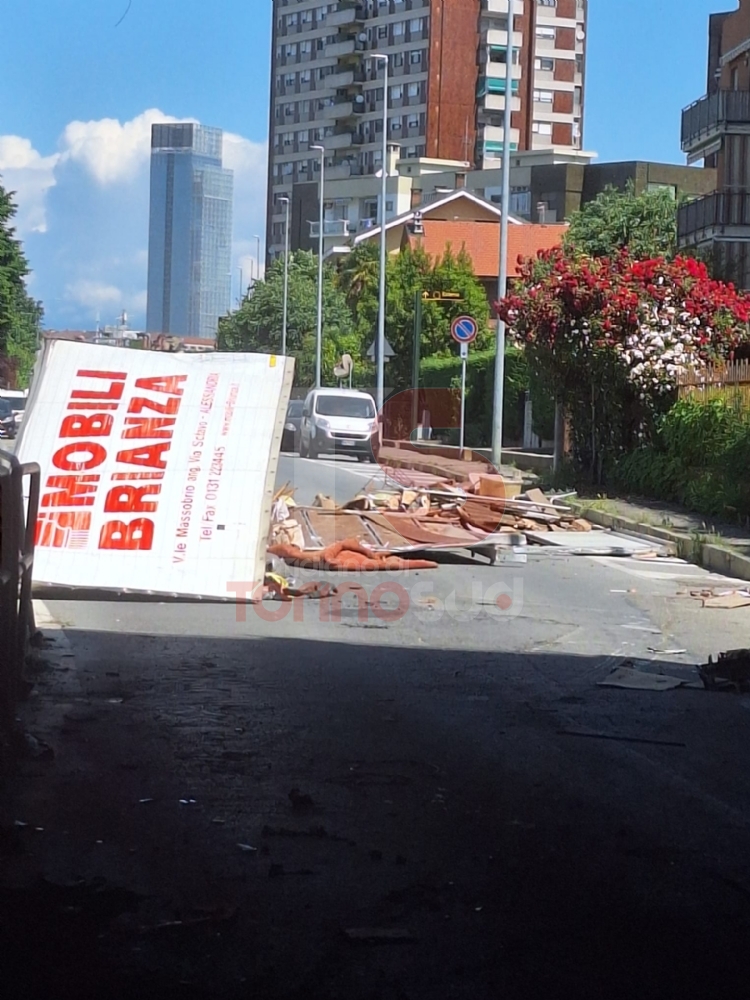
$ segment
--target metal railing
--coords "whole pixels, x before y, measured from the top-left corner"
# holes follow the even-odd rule
[[[683,204],[678,209],[677,227],[678,231],[678,241],[682,244],[700,240],[701,234],[709,230],[719,230],[729,227],[750,227],[750,193],[740,192],[722,192],[712,194]]]
[[[681,126],[681,146],[684,152],[689,152],[693,146],[720,129],[733,125],[750,125],[750,91],[719,91],[713,94],[701,98],[683,110]]]
[[[15,707],[21,690],[24,664],[35,628],[32,599],[32,583],[35,531],[40,491],[40,467],[35,463],[21,464],[13,454],[0,451],[0,726],[8,730],[13,724]],[[28,478],[28,499],[24,498],[24,481]]]

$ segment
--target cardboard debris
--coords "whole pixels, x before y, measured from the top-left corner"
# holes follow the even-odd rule
[[[665,675],[652,674],[625,666],[618,666],[603,680],[598,682],[598,686],[605,687],[612,687],[636,690],[664,691],[679,688],[685,683],[682,679]]]
[[[322,494],[317,494],[312,505],[317,508],[321,508],[327,510],[335,510],[337,506],[334,500],[329,496]]]
[[[703,608],[732,609],[737,609],[750,606],[750,595],[744,595],[740,592],[731,594],[719,596],[714,596],[703,599]]]

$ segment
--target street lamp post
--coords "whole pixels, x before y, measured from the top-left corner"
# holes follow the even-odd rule
[[[507,271],[508,221],[510,206],[510,172],[512,107],[513,57],[513,45],[515,4],[514,0],[509,0],[508,23],[508,38],[506,50],[506,68],[505,103],[503,121],[502,194],[501,202],[500,255],[498,287],[498,301],[504,299],[507,293]],[[497,325],[494,398],[492,448],[492,464],[499,470],[502,460],[506,325],[498,316]]]
[[[261,238],[258,234],[254,238],[256,241],[256,256],[257,276],[257,280],[260,280],[261,272]]]
[[[239,287],[238,306],[241,307],[243,299],[243,271],[242,267],[239,267]]]
[[[380,200],[380,259],[378,328],[375,353],[376,357],[376,399],[378,411],[382,411],[384,399],[384,374],[386,291],[386,262],[387,258],[386,225],[387,174],[388,138],[388,104],[389,58],[388,54],[372,53],[367,58],[383,62],[384,70],[384,86],[382,134],[383,138],[381,195]]]
[[[324,213],[325,150],[323,145],[310,145],[310,149],[320,152],[319,227],[318,260],[317,316],[316,339],[316,388],[321,388],[322,350],[323,291]]]
[[[289,197],[284,196],[279,198],[279,203],[284,203],[286,207],[285,226],[284,276],[283,287],[283,308],[282,331],[282,346],[281,350],[282,356],[286,356],[287,350],[288,303],[289,259],[290,201]]]

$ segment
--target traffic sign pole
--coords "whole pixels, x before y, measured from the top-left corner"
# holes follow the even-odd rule
[[[466,388],[466,374],[469,344],[475,340],[478,334],[478,324],[471,316],[458,316],[451,322],[451,336],[460,346],[460,355],[462,362],[461,405],[460,428],[460,450],[463,454],[465,439],[465,410]]]
[[[460,431],[460,440],[459,445],[462,458],[465,441],[465,418],[466,386],[467,362],[468,357],[469,345],[465,343],[461,345],[460,351],[462,362],[461,402]]]

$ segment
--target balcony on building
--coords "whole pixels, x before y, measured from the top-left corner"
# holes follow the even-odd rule
[[[323,233],[324,237],[340,237],[344,238],[350,235],[349,223],[347,219],[325,219],[323,223]],[[320,230],[320,225],[319,221],[309,222],[311,238],[319,238]]]
[[[359,42],[355,37],[343,37],[342,39],[327,45],[325,49],[325,54],[326,58],[334,58],[351,57],[360,51],[364,51],[364,43]]]
[[[723,137],[728,134],[750,134],[750,91],[720,90],[713,94],[703,97],[686,108],[682,111],[681,148],[688,156],[688,162],[692,163],[711,155],[719,150]]]
[[[330,28],[335,27],[345,27],[353,25],[361,25],[366,21],[368,16],[366,6],[361,0],[340,0],[339,5],[339,9],[334,12],[328,14],[326,20],[326,26]]]
[[[678,207],[678,244],[681,248],[716,242],[750,242],[750,193],[740,192],[718,192],[688,202]]]
[[[348,68],[330,75],[325,80],[326,86],[336,90],[353,86],[355,79],[355,74],[353,68]]]

